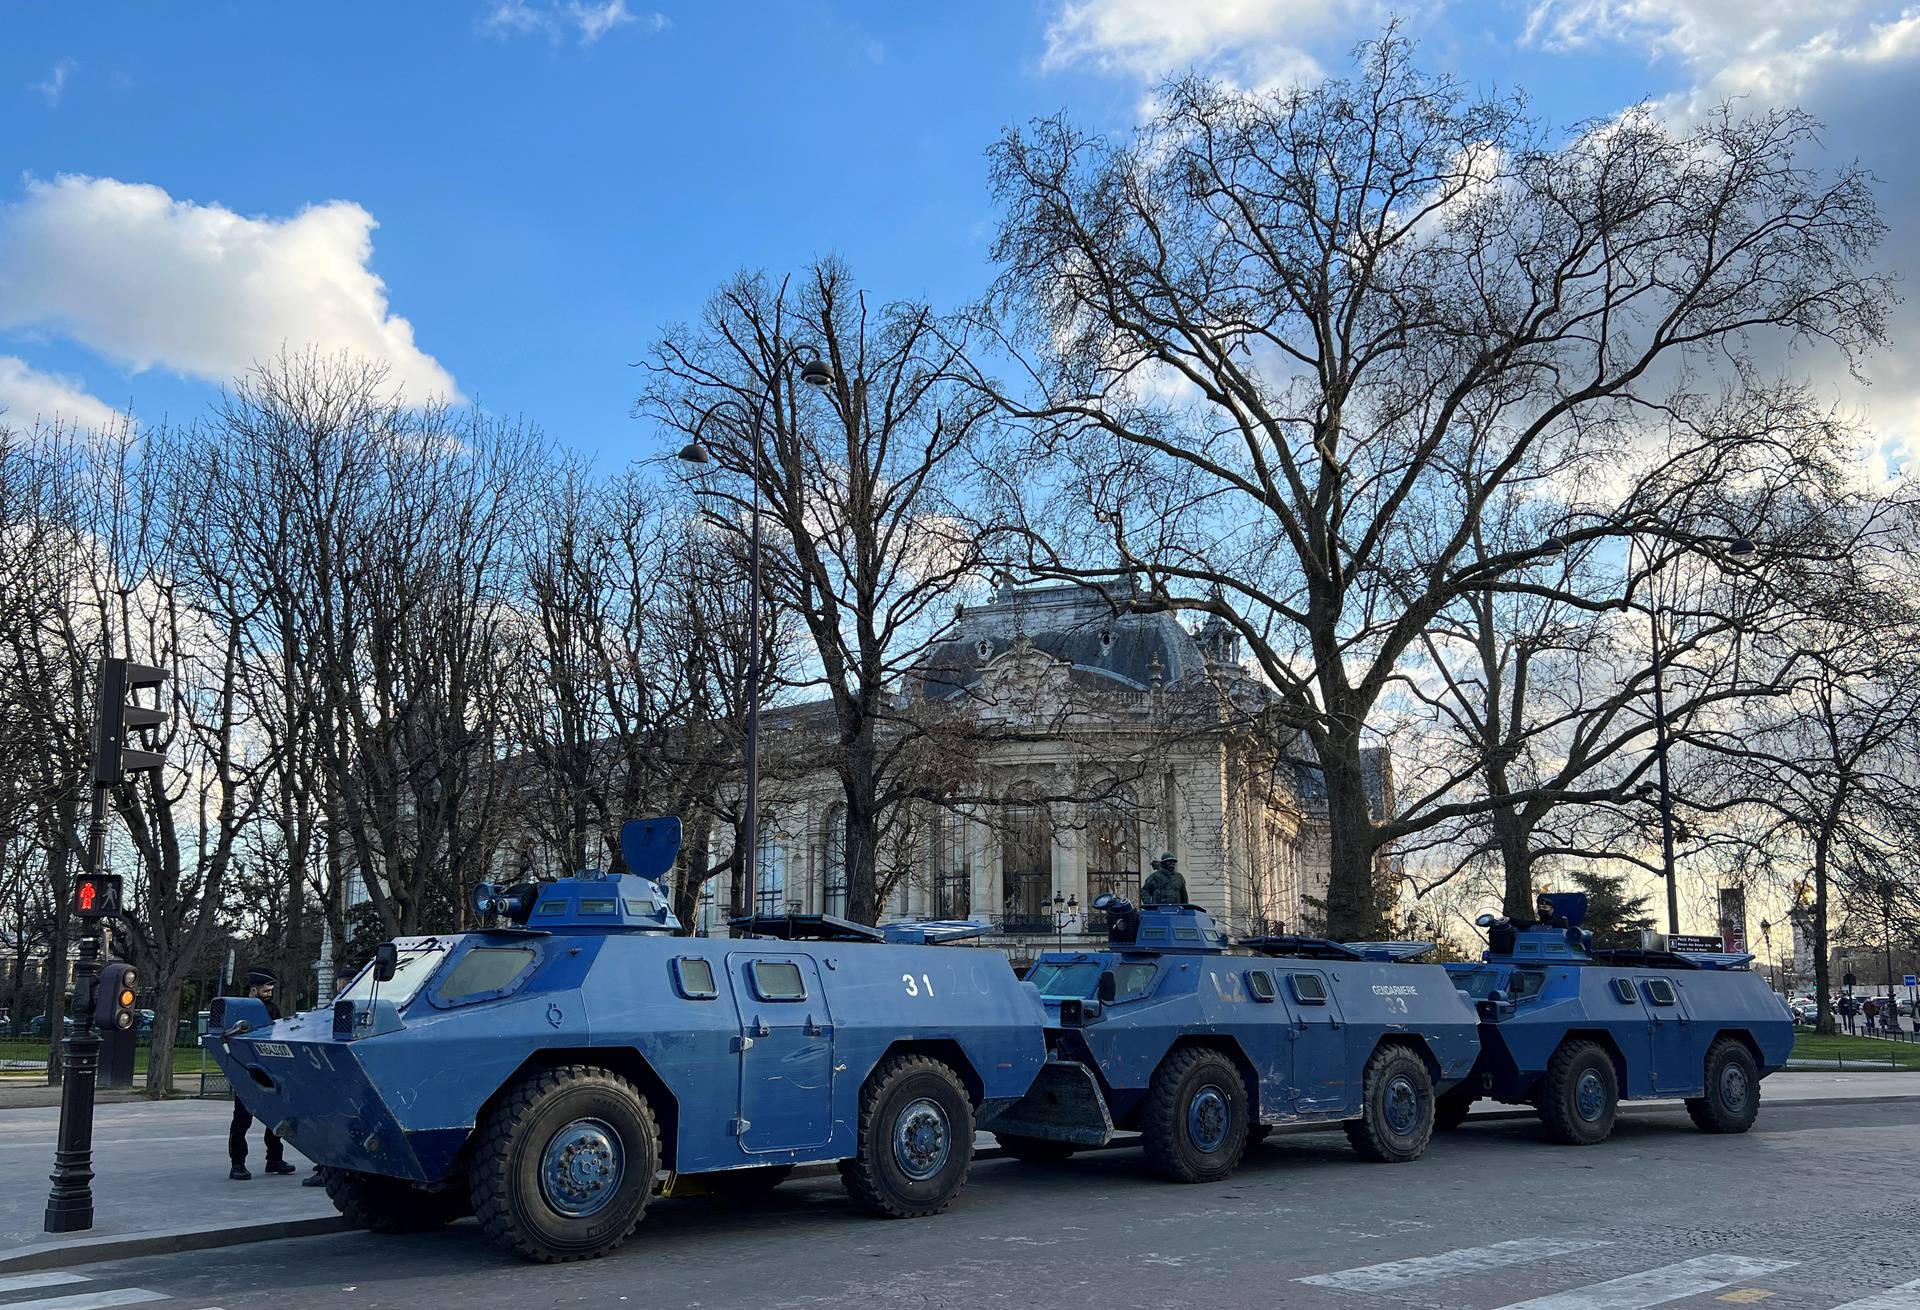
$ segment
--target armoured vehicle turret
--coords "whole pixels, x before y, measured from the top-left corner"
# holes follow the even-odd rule
[[[497,1244],[537,1261],[604,1255],[631,1234],[655,1189],[733,1191],[774,1186],[800,1163],[839,1161],[847,1190],[872,1211],[894,1218],[935,1214],[954,1198],[970,1169],[976,1119],[1023,1095],[1045,1059],[1041,1004],[999,953],[953,946],[887,943],[878,931],[824,915],[738,921],[733,939],[682,937],[655,878],[671,867],[680,841],[677,819],[629,823],[621,836],[628,874],[584,873],[550,882],[476,888],[474,908],[488,928],[388,942],[331,1007],[271,1024],[259,1001],[218,1001],[205,1041],[245,1106],[323,1168],[330,1196],[348,1219],[383,1232],[432,1228],[471,1210]]]
[[[1575,892],[1543,895],[1536,920],[1479,917],[1490,943],[1480,962],[1446,965],[1456,985],[1475,1002],[1481,1021],[1481,1055],[1470,1077],[1440,1100],[1438,1127],[1457,1128],[1477,1097],[1536,1107],[1551,1139],[1570,1144],[1596,1144],[1611,1135],[1619,1100],[1680,1097],[1698,1128],[1715,1133],[1745,1132],[1758,1112],[1761,1079],[1784,1065],[1793,1044],[1792,1021],[1743,953],[1677,953],[1661,949],[1595,950],[1585,929],[1586,897]]]
[[[1104,1145],[1122,1131],[1137,1131],[1151,1166],[1165,1177],[1186,1183],[1221,1180],[1236,1170],[1246,1146],[1280,1124],[1341,1121],[1354,1148],[1369,1160],[1406,1162],[1423,1154],[1432,1130],[1436,1096],[1468,1074],[1477,1056],[1476,1015],[1439,966],[1397,962],[1420,954],[1424,943],[1360,948],[1302,937],[1249,939],[1236,952],[1206,910],[1190,905],[1133,906],[1107,895],[1093,902],[1109,916],[1106,950],[1043,954],[1029,972],[1047,1008],[1049,1060],[1031,1092],[984,1124],[1013,1155],[1030,1160],[1059,1160],[1081,1147]]]

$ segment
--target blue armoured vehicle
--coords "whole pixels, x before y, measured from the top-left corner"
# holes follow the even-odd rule
[[[1109,916],[1109,942],[1105,951],[1046,953],[1028,974],[1047,1006],[1049,1061],[1031,1092],[984,1123],[1013,1156],[1058,1161],[1080,1147],[1105,1145],[1120,1131],[1136,1131],[1155,1171],[1180,1182],[1215,1181],[1233,1173],[1246,1147],[1279,1124],[1340,1121],[1355,1149],[1370,1160],[1400,1162],[1420,1157],[1432,1133],[1436,1096],[1468,1074],[1478,1051],[1476,1014],[1439,966],[1393,962],[1422,952],[1424,943],[1358,948],[1312,938],[1260,938],[1241,943],[1247,953],[1231,953],[1226,937],[1204,910],[1191,905],[1133,907],[1109,895],[1093,902]]]
[[[1612,1131],[1619,1099],[1682,1097],[1693,1122],[1705,1132],[1744,1133],[1757,1115],[1761,1078],[1783,1067],[1793,1044],[1792,1022],[1762,978],[1747,968],[1751,955],[1679,953],[1657,950],[1595,950],[1585,930],[1586,896],[1572,893],[1543,895],[1533,922],[1480,916],[1490,942],[1481,962],[1446,965],[1456,985],[1476,1003],[1481,1020],[1481,1056],[1471,1076],[1439,1101],[1438,1127],[1457,1128],[1477,1098],[1535,1106],[1552,1139],[1584,1146],[1604,1141]]]
[[[970,1170],[976,1119],[1023,1095],[1045,1060],[1041,1004],[996,952],[885,942],[875,930],[822,916],[743,923],[747,938],[681,937],[655,878],[671,867],[680,839],[677,819],[628,824],[621,837],[629,875],[590,874],[476,892],[476,911],[496,925],[468,933],[389,942],[329,1009],[273,1023],[258,1000],[217,1001],[206,1042],[245,1106],[324,1169],[330,1196],[348,1219],[381,1231],[429,1229],[472,1211],[496,1243],[546,1262],[600,1256],[633,1231],[657,1185],[721,1192],[772,1186],[800,1163],[838,1161],[848,1192],[875,1212],[895,1218],[933,1214],[952,1201]]]

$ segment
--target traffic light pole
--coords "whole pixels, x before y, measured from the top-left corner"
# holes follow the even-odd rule
[[[75,968],[70,1010],[75,1019],[74,1035],[63,1044],[63,1089],[52,1185],[45,1213],[44,1232],[63,1233],[88,1230],[93,1226],[92,1163],[93,1120],[100,1040],[94,1029],[94,994],[101,940],[99,920],[85,917]],[[98,873],[104,866],[108,786],[95,781],[88,843],[90,875]]]

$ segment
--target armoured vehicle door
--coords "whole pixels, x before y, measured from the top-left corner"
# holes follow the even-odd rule
[[[739,1112],[733,1128],[744,1152],[762,1152],[823,1146],[830,1138],[832,1119],[834,1030],[816,963],[810,956],[740,951],[727,956],[741,1031],[734,1044],[740,1060]]]
[[[1291,1076],[1295,1114],[1309,1114],[1344,1111],[1349,1097],[1346,1075],[1347,1043],[1338,1002],[1324,969],[1275,961],[1284,981],[1281,991],[1294,1030]]]
[[[1698,1092],[1704,1083],[1704,1057],[1694,1046],[1690,1021],[1679,989],[1670,977],[1652,976],[1640,980],[1639,988],[1649,1021],[1650,1062],[1653,1090],[1662,1094]]]

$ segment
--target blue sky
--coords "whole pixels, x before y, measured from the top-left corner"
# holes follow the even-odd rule
[[[1087,124],[1120,131],[1135,121],[1157,75],[1191,65],[1252,86],[1339,68],[1351,43],[1378,31],[1386,9],[1336,0],[1001,0],[961,4],[713,3],[637,0],[451,0],[410,4],[13,5],[0,12],[0,405],[17,427],[56,409],[82,420],[128,405],[141,422],[196,415],[220,376],[302,339],[389,355],[416,392],[446,383],[495,412],[523,412],[560,440],[613,463],[645,451],[650,438],[629,415],[640,358],[663,324],[694,315],[713,285],[741,266],[782,270],[827,251],[847,256],[872,292],[958,306],[985,284],[993,219],[982,152],[1004,125],[1065,108]],[[1898,270],[1914,242],[1903,214],[1916,191],[1906,139],[1886,129],[1919,107],[1920,11],[1849,0],[1813,5],[1775,0],[1543,0],[1528,3],[1401,9],[1428,64],[1484,85],[1520,85],[1560,123],[1660,97],[1677,113],[1725,93],[1801,101],[1830,120],[1835,153],[1862,154],[1884,175],[1897,223],[1887,262]],[[1894,358],[1879,370],[1874,413],[1905,434],[1919,409],[1912,365]]]

